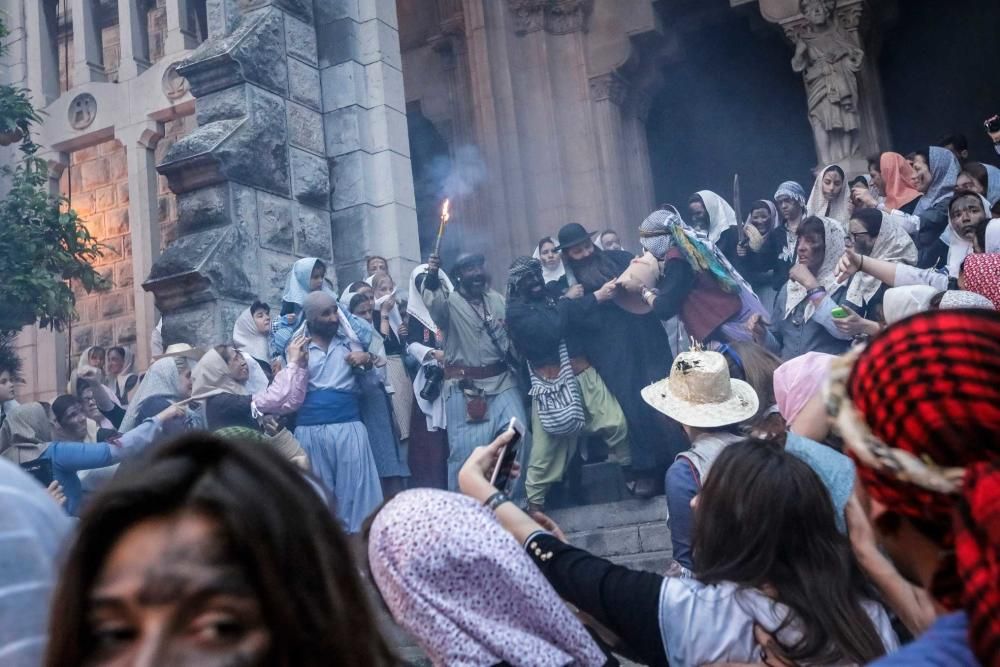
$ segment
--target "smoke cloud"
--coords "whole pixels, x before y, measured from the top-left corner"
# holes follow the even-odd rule
[[[453,156],[445,155],[436,156],[431,162],[428,168],[428,178],[437,185],[437,191],[440,198],[460,198],[470,195],[486,178],[486,167],[478,149],[472,145],[463,145],[456,149]]]

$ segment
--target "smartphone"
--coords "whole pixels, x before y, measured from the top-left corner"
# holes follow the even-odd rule
[[[842,307],[838,306],[831,309],[831,313],[832,317],[839,319],[846,318],[849,316],[849,312]]]
[[[514,436],[502,449],[492,475],[491,484],[498,490],[508,495],[511,493],[513,479],[511,475],[513,465],[517,457],[520,442],[525,432],[524,427],[516,417],[512,417],[504,432],[513,432]]]
[[[32,461],[19,464],[23,470],[33,477],[46,488],[51,484],[54,479],[52,464],[51,459],[45,458],[40,458]]]

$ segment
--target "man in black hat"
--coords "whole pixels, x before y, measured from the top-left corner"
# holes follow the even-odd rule
[[[599,305],[602,327],[586,338],[585,354],[619,403],[628,423],[634,480],[631,489],[639,497],[649,497],[657,492],[665,470],[676,454],[687,449],[687,440],[679,426],[652,410],[641,397],[641,390],[646,386],[668,375],[673,359],[666,332],[656,316],[632,314],[609,302]],[[596,292],[610,280],[616,279],[625,271],[633,257],[625,251],[599,249],[592,242],[590,233],[577,223],[569,223],[559,231],[558,238],[570,285],[569,295],[576,291],[588,294]]]
[[[514,377],[507,364],[509,344],[505,327],[505,300],[499,293],[488,288],[483,255],[466,253],[459,256],[449,274],[455,279],[457,288],[449,291],[439,278],[440,258],[433,254],[428,261],[428,272],[420,289],[421,297],[444,337],[445,379],[444,395],[449,447],[448,469],[450,490],[457,490],[457,473],[474,448],[490,441],[515,417],[527,428],[527,417]],[[526,433],[521,446],[522,453],[530,450],[530,436]]]

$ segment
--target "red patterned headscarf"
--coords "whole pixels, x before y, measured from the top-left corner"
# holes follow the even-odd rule
[[[949,310],[923,312],[889,327],[859,355],[847,380],[846,390],[856,412],[877,441],[849,445],[858,464],[858,474],[869,495],[892,511],[911,518],[940,534],[945,550],[954,549],[954,558],[946,558],[935,577],[932,594],[949,609],[964,608],[969,616],[972,648],[984,665],[1000,666],[1000,313],[981,310]]]
[[[965,260],[962,266],[962,274],[965,290],[977,293],[990,299],[996,309],[1000,310],[1000,253],[987,253],[983,254],[970,254]]]

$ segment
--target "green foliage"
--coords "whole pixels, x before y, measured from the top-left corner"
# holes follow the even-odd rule
[[[28,96],[28,90],[7,85],[1,85],[0,90],[0,134],[15,132],[20,132],[21,136],[28,136],[31,124],[37,124],[42,122],[40,115],[33,107]],[[5,40],[9,32],[0,19],[0,56],[5,55],[7,50]]]
[[[64,198],[50,194],[47,162],[36,155],[38,148],[31,140],[29,129],[32,123],[38,122],[38,116],[29,103],[17,114],[0,106],[0,124],[10,117],[12,125],[23,132],[19,149],[23,157],[16,165],[0,167],[0,178],[9,179],[10,190],[0,203],[0,333],[14,331],[37,321],[40,325],[61,328],[75,317],[75,298],[71,285],[74,280],[88,292],[106,287],[106,282],[90,264],[102,256],[103,246],[92,237],[75,212],[69,209]],[[11,92],[9,86],[0,86],[0,102],[17,97],[18,91]],[[0,39],[7,33],[0,21]]]

